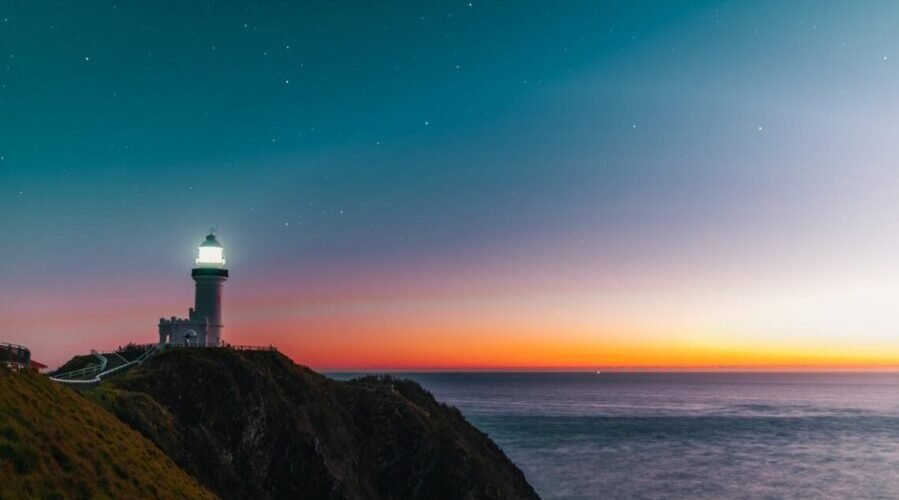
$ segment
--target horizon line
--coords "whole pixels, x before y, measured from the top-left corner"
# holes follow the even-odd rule
[[[369,374],[390,373],[589,373],[612,374],[654,373],[667,374],[679,373],[690,374],[727,373],[737,374],[756,373],[776,374],[781,373],[838,374],[851,373],[899,373],[899,366],[882,367],[772,367],[768,368],[734,367],[709,368],[699,367],[660,367],[644,368],[640,367],[592,368],[558,368],[524,367],[519,368],[499,367],[458,368],[452,367],[429,368],[425,367],[388,367],[366,368],[319,368],[303,365],[315,371],[323,373]]]

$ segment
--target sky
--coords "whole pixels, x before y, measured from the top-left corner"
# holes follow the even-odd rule
[[[60,2],[0,0],[0,341],[27,344],[37,360],[56,366],[76,353],[156,340],[159,317],[186,316],[194,295],[189,269],[209,226],[217,226],[231,273],[224,292],[224,339],[232,344],[274,345],[298,362],[321,370],[640,369],[894,369],[899,367],[899,167],[899,29],[897,2],[774,1],[358,2]]]

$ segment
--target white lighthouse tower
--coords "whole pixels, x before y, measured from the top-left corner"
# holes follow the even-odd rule
[[[195,306],[189,309],[188,318],[160,318],[159,329],[159,345],[190,346],[221,346],[222,312],[222,291],[224,283],[229,278],[229,273],[225,266],[225,262],[223,249],[212,229],[199,247],[195,266],[190,274],[195,282]]]
[[[218,241],[213,231],[211,230],[199,247],[199,253],[196,262],[196,267],[192,269],[191,275],[196,284],[194,315],[194,319],[201,323],[206,322],[205,346],[217,346],[221,344],[222,314],[222,291],[224,283],[229,277],[228,271],[225,267],[225,262],[222,245]]]

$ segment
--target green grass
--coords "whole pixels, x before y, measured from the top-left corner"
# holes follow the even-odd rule
[[[94,403],[70,388],[54,383],[44,376],[32,371],[12,372],[0,367],[0,499],[27,498],[216,498],[180,469],[155,445]]]

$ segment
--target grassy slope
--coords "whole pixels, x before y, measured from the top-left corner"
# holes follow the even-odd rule
[[[0,367],[0,499],[29,497],[54,498],[216,498],[175,464],[149,441],[97,405],[71,389],[51,382],[46,377],[30,371],[14,372]]]

